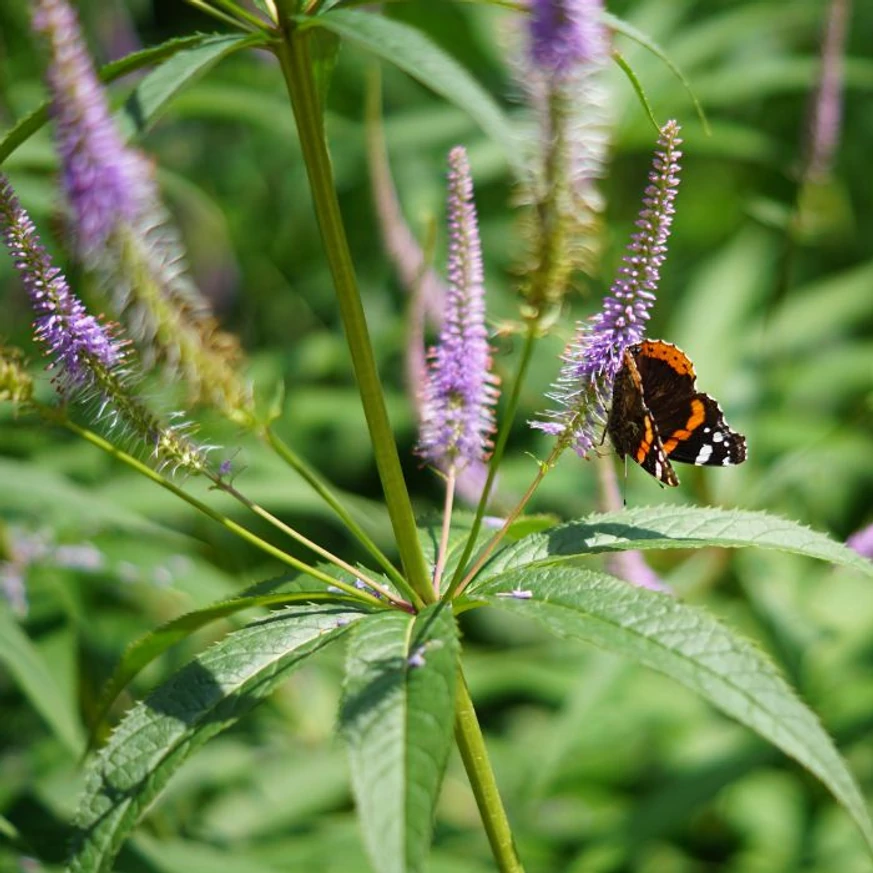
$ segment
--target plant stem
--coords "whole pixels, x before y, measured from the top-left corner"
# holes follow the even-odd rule
[[[463,672],[459,667],[459,672],[456,699],[455,736],[498,869],[502,873],[523,873],[523,868],[517,854],[509,823],[489,760],[483,736]]]
[[[449,536],[451,528],[451,518],[455,492],[457,473],[453,463],[446,478],[446,493],[444,506],[441,536],[434,571],[433,586],[435,597],[439,599],[440,593],[441,579],[446,560]]]
[[[466,567],[476,543],[496,475],[505,450],[520,400],[521,390],[532,355],[538,333],[538,322],[532,319],[528,324],[528,328],[524,346],[510,397],[508,401],[489,466],[488,474],[465,547],[450,585],[448,586],[444,599],[448,600],[452,598],[461,584]]]
[[[455,590],[455,596],[461,594],[483,566],[532,497],[547,472],[551,469],[564,447],[560,442],[546,461],[540,462],[537,474],[525,493],[505,520],[502,526],[489,541]]]
[[[263,437],[276,452],[325,502],[343,523],[351,534],[356,538],[379,564],[401,592],[415,602],[419,599],[406,580],[366,532],[355,520],[319,474],[314,470],[286,443],[270,428],[265,428],[262,433]]]
[[[358,589],[296,559],[194,497],[154,470],[93,432],[81,427],[73,421],[58,415],[57,410],[45,411],[49,419],[61,424],[79,436],[170,492],[252,545],[298,571],[333,587],[338,588],[357,600],[384,607],[384,603],[376,597]]]
[[[434,596],[422,549],[419,542],[414,517],[386,407],[335,189],[331,165],[324,132],[322,111],[314,80],[307,33],[294,30],[288,14],[290,3],[284,2],[280,4],[282,32],[276,50],[291,101],[326,256],[333,278],[336,294],[387,506],[406,578],[424,603],[434,602]]]
[[[198,9],[207,15],[211,16],[224,23],[236,28],[240,28],[242,24],[238,19],[212,6],[204,0],[186,0],[188,4]]]
[[[399,598],[383,586],[373,580],[361,569],[354,567],[283,522],[267,510],[247,497],[230,484],[217,477],[210,476],[216,488],[228,494],[261,518],[294,540],[334,565],[357,578],[367,586],[377,592],[396,607],[409,611],[409,604]]]

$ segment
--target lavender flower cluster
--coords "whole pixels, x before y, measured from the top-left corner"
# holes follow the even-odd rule
[[[589,320],[578,323],[575,336],[563,356],[564,365],[549,395],[561,408],[545,413],[545,420],[531,422],[534,427],[557,436],[582,457],[587,455],[597,440],[605,413],[605,404],[627,347],[642,340],[660,279],[660,272],[667,250],[666,246],[672,224],[681,153],[678,122],[669,121],[661,130],[637,226],[609,294],[604,301],[602,310]]]
[[[110,370],[123,366],[125,354],[122,344],[114,338],[110,330],[95,317],[87,313],[83,304],[71,291],[61,271],[53,265],[40,242],[33,223],[18,201],[8,180],[0,174],[0,220],[3,236],[30,299],[35,315],[35,335],[43,345],[51,361],[50,367],[57,371],[56,383],[65,394],[77,389],[95,386],[95,364]]]
[[[490,434],[494,428],[494,405],[498,395],[496,378],[490,370],[491,356],[485,323],[484,284],[481,247],[469,164],[465,150],[459,146],[449,153],[448,198],[449,251],[448,262],[448,288],[444,319],[438,342],[430,354],[428,378],[424,390],[419,454],[427,461],[442,469],[460,469],[485,458],[490,446]]]

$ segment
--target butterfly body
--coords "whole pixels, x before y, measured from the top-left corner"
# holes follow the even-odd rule
[[[623,364],[616,377],[613,388],[612,404],[607,424],[607,432],[620,457],[629,456],[664,485],[675,486],[680,483],[671,462],[724,466],[742,463],[746,457],[746,438],[729,427],[717,402],[707,394],[696,391],[696,376],[693,365],[687,355],[674,345],[660,340],[645,340],[625,350]]]

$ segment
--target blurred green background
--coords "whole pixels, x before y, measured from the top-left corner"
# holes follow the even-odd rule
[[[873,521],[873,111],[873,3],[854,4],[847,45],[843,131],[832,176],[797,203],[826,2],[627,1],[608,8],[654,38],[689,77],[712,122],[706,138],[683,89],[660,61],[623,36],[615,41],[641,79],[660,122],[674,116],[684,124],[685,154],[676,221],[650,334],[679,344],[695,361],[701,387],[717,396],[731,424],[748,436],[749,461],[734,470],[680,468],[681,488],[667,492],[635,467],[625,485],[628,505],[680,501],[769,510],[842,538]],[[530,873],[792,873],[873,871],[849,819],[811,776],[667,680],[583,647],[554,642],[530,627],[478,612],[463,623],[469,675],[523,858]],[[16,621],[6,608],[0,629],[0,810],[39,856],[26,860],[0,843],[0,871],[58,869],[81,777],[73,747],[123,646],[161,621],[279,573],[279,569],[169,496],[86,446],[0,410],[0,550],[9,591],[23,565],[28,612]],[[281,434],[344,491],[386,549],[390,536],[282,82],[270,55],[235,55],[180,95],[142,144],[155,159],[168,203],[184,231],[194,272],[227,327],[240,334],[259,395],[287,385]],[[172,782],[118,861],[118,871],[366,871],[340,742],[333,738],[341,663],[335,652],[299,673],[239,727],[211,742]],[[873,791],[873,593],[859,577],[781,553],[670,552],[653,554],[653,566],[686,600],[703,604],[761,642],[833,733],[869,798]],[[458,142],[470,151],[485,253],[490,315],[496,332],[517,317],[518,227],[505,157],[468,116],[396,70],[382,65],[384,121],[391,166],[408,221],[421,240],[443,219],[445,155]],[[331,87],[328,118],[337,182],[391,415],[417,510],[431,516],[441,502],[439,481],[413,457],[415,420],[402,378],[409,301],[382,246],[366,165],[363,109],[371,57],[344,46]],[[523,423],[539,411],[575,319],[596,311],[632,228],[655,136],[626,78],[611,71],[613,119],[603,263],[594,279],[579,276],[561,321],[537,351],[499,487],[505,502],[525,489],[549,443]],[[504,56],[518,18],[506,10],[459,3],[397,3],[387,12],[420,28],[461,62],[514,116],[523,111]],[[238,487],[307,534],[356,559],[362,556],[304,486],[261,447],[205,412],[203,436],[235,455]],[[91,0],[80,5],[91,46],[100,63],[174,36],[216,29],[213,22],[176,0]],[[0,9],[0,128],[6,129],[43,99],[42,58],[30,35],[25,0],[8,0]],[[432,872],[493,869],[460,762],[452,760],[440,805]],[[3,165],[51,247],[62,252],[50,133],[44,129]],[[599,507],[594,464],[567,457],[542,486],[532,509],[575,518]],[[27,304],[8,258],[0,256],[0,335],[31,353]],[[138,697],[229,626],[212,626],[150,668],[132,689]],[[495,342],[496,366],[508,381],[521,342],[501,331]],[[23,629],[49,672],[41,675],[17,646]],[[151,395],[179,404],[171,386],[154,383]],[[435,264],[443,262],[445,239],[439,228]],[[120,102],[132,85],[113,87]]]

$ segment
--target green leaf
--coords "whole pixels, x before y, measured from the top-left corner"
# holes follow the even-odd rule
[[[147,75],[128,97],[118,117],[119,128],[124,136],[129,139],[142,135],[157,119],[173,97],[227,56],[248,47],[265,43],[266,37],[262,34],[208,36],[195,46],[179,51]]]
[[[254,596],[243,596],[222,601],[203,608],[186,613],[173,619],[129,644],[109,681],[104,688],[91,727],[88,747],[92,749],[105,730],[105,720],[112,706],[120,694],[141,671],[167,650],[196,631],[217,620],[228,617],[246,609],[286,606],[296,602],[331,601],[336,603],[337,595],[326,592],[322,585],[319,590]]]
[[[60,531],[78,531],[86,527],[129,531],[142,536],[171,536],[176,543],[183,543],[183,537],[178,533],[148,520],[141,514],[124,506],[122,501],[113,502],[90,489],[53,470],[38,459],[31,461],[0,457],[0,510],[14,510]]]
[[[234,724],[310,656],[343,635],[349,626],[367,613],[332,607],[289,607],[232,633],[192,661],[128,714],[107,744],[87,766],[85,790],[75,822],[76,831],[70,873],[108,873],[117,851],[142,814],[190,754],[210,738]]]
[[[689,96],[706,134],[711,134],[708,120],[701,104],[685,75],[660,46],[644,33],[625,21],[611,14],[605,12],[600,15],[609,28],[631,39],[641,45],[661,60],[670,70],[682,84]]]
[[[518,176],[525,174],[518,146],[518,138],[505,114],[478,82],[453,58],[436,45],[420,30],[398,21],[361,11],[334,9],[326,14],[301,20],[301,27],[322,27],[392,63],[444,98],[462,108],[477,122],[484,132],[501,146],[510,165]]]
[[[102,67],[98,74],[100,81],[108,83],[139,69],[159,62],[187,48],[195,47],[210,38],[201,34],[172,40],[160,45],[136,52]],[[35,110],[23,118],[0,139],[0,163],[4,162],[16,149],[47,122],[49,115],[49,101],[46,101]]]
[[[798,761],[815,775],[849,812],[873,851],[873,827],[863,798],[847,766],[813,712],[797,698],[768,657],[751,642],[738,635],[702,609],[687,606],[666,595],[631,586],[605,574],[576,567],[524,567],[493,578],[477,592],[477,598],[503,610],[535,619],[560,636],[581,640],[622,655],[673,678]]]
[[[129,97],[119,115],[119,125],[124,135],[129,138],[143,132],[157,117],[168,101],[185,86],[204,73],[221,59],[248,46],[263,44],[267,38],[261,34],[212,36],[196,35],[169,41],[161,45],[137,52],[104,66],[98,73],[99,80],[106,84],[144,67],[163,61],[156,69],[146,76]],[[0,164],[45,124],[49,117],[49,100],[23,118],[0,139]]]
[[[375,613],[359,626],[348,651],[347,677],[340,726],[348,746],[354,788],[364,839],[372,864],[379,873],[399,873],[422,870],[430,842],[435,805],[452,740],[456,675],[459,645],[454,617],[449,609],[438,605],[427,608],[416,617],[397,612]]]
[[[621,53],[614,49],[611,54],[613,59],[626,76],[634,90],[642,107],[656,131],[660,132],[660,126],[649,102],[642,84],[640,80],[633,69]]]
[[[544,533],[533,534],[501,552],[483,570],[482,580],[522,565],[565,562],[588,554],[639,549],[726,547],[760,547],[799,554],[850,567],[873,577],[873,563],[842,544],[795,522],[765,513],[689,506],[657,506],[635,508],[612,513],[598,514],[555,527]],[[470,591],[477,591],[480,583],[474,583]]]
[[[60,690],[50,667],[15,619],[5,601],[0,597],[0,660],[26,697],[55,734],[74,755],[80,755],[83,747],[83,736],[78,722]]]

